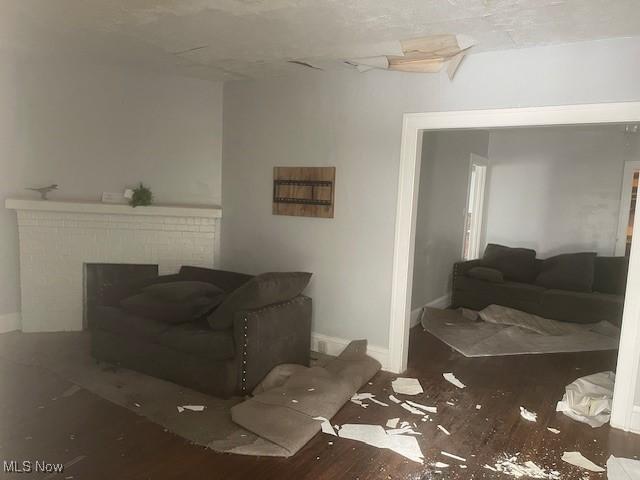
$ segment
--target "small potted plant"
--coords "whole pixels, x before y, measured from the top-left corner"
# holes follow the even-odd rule
[[[138,206],[147,206],[152,204],[153,199],[153,195],[150,189],[140,182],[138,186],[133,189],[133,193],[129,203],[134,208]]]

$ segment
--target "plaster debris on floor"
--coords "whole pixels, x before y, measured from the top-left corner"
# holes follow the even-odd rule
[[[320,416],[312,418],[321,422],[321,431],[324,433],[329,434],[334,436],[338,436],[337,435],[334,429],[329,420],[324,417]]]
[[[560,478],[559,471],[545,469],[539,466],[532,461],[528,461],[521,463],[518,460],[517,456],[512,456],[504,455],[504,457],[496,462],[494,466],[492,466],[485,464],[484,468],[494,472],[498,472],[517,478],[525,478],[542,479],[555,480]]]
[[[537,414],[528,410],[522,406],[520,406],[520,414],[522,418],[530,422],[536,422],[537,420]]]
[[[391,428],[396,428],[398,424],[399,420],[399,418],[393,418],[386,421],[386,427]]]
[[[583,456],[580,452],[573,451],[575,452],[565,452],[562,456],[563,461],[572,465],[594,472],[603,472],[606,470],[599,466]]]
[[[451,435],[449,431],[444,427],[443,426],[438,424],[437,427],[440,430],[447,435]]]
[[[364,393],[357,393],[352,396],[350,400],[351,402],[363,407],[363,408],[367,408],[368,404],[364,403],[364,400],[368,400],[381,406],[388,407],[388,404],[385,403],[374,398],[376,396],[371,393],[362,392]]]
[[[464,458],[454,454],[449,453],[445,451],[443,451],[439,452],[443,455],[448,457],[462,462],[466,462],[467,460]]]
[[[559,430],[551,427],[547,427],[547,430],[551,432],[552,433],[556,434],[556,435],[560,433],[560,430]]]
[[[475,407],[478,411],[479,410],[482,408],[482,405],[478,404],[477,403]]]
[[[415,402],[408,400],[405,402],[407,403],[413,407],[423,410],[429,413],[437,413],[437,407],[429,406]]]
[[[346,424],[341,426],[338,432],[339,437],[358,441],[378,448],[391,450],[415,462],[422,464],[424,460],[423,454],[415,437],[409,435],[397,434],[388,434],[380,425],[360,424]]]
[[[442,462],[433,462],[435,463],[431,463],[431,466],[437,468],[448,468],[449,466],[450,465]]]
[[[450,372],[446,373],[443,373],[443,377],[449,382],[457,387],[462,389],[466,388],[466,385],[464,384],[459,380],[458,380],[454,374]]]
[[[195,412],[199,412],[204,411],[205,407],[206,406],[200,405],[183,405],[177,407],[178,412],[181,413],[187,410]]]
[[[628,459],[630,458],[614,457],[612,454],[607,461],[606,468],[607,466],[607,480],[640,480],[640,460]]]
[[[418,379],[414,378],[400,377],[392,381],[392,387],[395,393],[407,395],[417,395],[423,393],[422,387]]]
[[[397,404],[403,403],[393,395],[389,395],[389,399],[393,402]]]
[[[424,412],[412,406],[405,402],[404,402],[400,404],[400,406],[409,412],[416,415],[424,415]]]

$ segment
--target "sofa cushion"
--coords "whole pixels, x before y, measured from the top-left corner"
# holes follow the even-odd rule
[[[544,317],[562,321],[578,323],[592,323],[606,320],[619,326],[624,303],[624,297],[619,295],[604,294],[593,292],[589,293],[550,289],[543,292],[540,315]]]
[[[602,293],[624,295],[626,289],[626,285],[629,262],[629,257],[603,257],[597,256],[595,259],[594,277],[593,290]]]
[[[236,311],[255,309],[289,300],[301,294],[307,285],[311,277],[311,273],[303,272],[270,272],[256,276],[228,295],[222,304],[209,315],[208,320],[212,329],[218,330],[229,329],[233,324],[233,316]]]
[[[555,256],[545,260],[542,264],[541,269],[536,279],[535,283],[546,288],[582,292],[591,292],[593,287],[594,275],[594,269],[596,253],[592,252],[584,252],[580,253],[564,254]]]
[[[213,297],[205,296],[198,296],[180,302],[164,301],[150,293],[143,291],[143,292],[123,299],[120,303],[122,309],[131,314],[152,319],[158,321],[173,324],[191,322],[202,318],[211,312],[215,307],[221,303],[224,298],[224,293]]]
[[[523,248],[513,248],[491,243],[486,247],[481,263],[482,266],[492,268],[500,271],[504,275],[505,279],[518,282],[531,283],[535,279],[536,273],[536,254],[535,250]]]
[[[215,297],[224,293],[224,290],[210,283],[197,281],[173,281],[175,282],[157,283],[145,287],[143,291],[159,300],[167,302],[183,302],[198,297]]]
[[[108,306],[101,306],[96,308],[92,318],[92,328],[122,336],[129,336],[146,339],[153,339],[164,332],[171,327],[169,324],[156,320],[131,314],[120,308]]]
[[[217,286],[226,292],[232,292],[250,280],[254,276],[240,273],[206,268],[202,267],[186,266],[181,267],[179,275],[182,280],[188,280],[206,282]]]
[[[187,354],[203,356],[215,360],[223,360],[233,358],[235,354],[233,335],[232,330],[220,331],[213,331],[205,320],[173,326],[160,334],[156,339],[157,343],[173,349]]]
[[[467,277],[468,276],[479,280],[483,280],[496,283],[504,283],[504,277],[502,272],[496,269],[487,267],[473,267],[466,272]]]
[[[454,302],[455,306],[481,310],[492,304],[501,305],[537,314],[543,294],[546,290],[542,287],[525,283],[513,282],[495,283],[464,276],[455,278]]]

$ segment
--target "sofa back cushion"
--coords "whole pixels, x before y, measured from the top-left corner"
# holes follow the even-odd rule
[[[593,290],[602,293],[620,295],[624,295],[626,287],[627,276],[629,263],[629,257],[598,257],[595,258],[595,270],[594,275]]]
[[[161,299],[149,292],[145,291],[140,293],[123,299],[120,303],[122,309],[131,314],[166,323],[171,324],[176,324],[192,322],[201,319],[207,315],[218,305],[222,302],[225,296],[224,292],[217,295],[210,296],[206,295],[200,295],[180,301],[169,301],[165,299]]]
[[[233,291],[250,280],[254,276],[240,273],[213,269],[201,267],[187,266],[183,266],[180,270],[179,275],[180,279],[205,282],[215,285],[228,293]]]
[[[224,290],[210,283],[197,281],[190,281],[178,281],[157,283],[144,287],[143,291],[156,298],[160,301],[169,302],[183,302],[198,297],[209,297],[218,296],[225,293]]]
[[[563,254],[552,257],[543,261],[540,271],[535,281],[536,284],[546,288],[582,292],[591,292],[593,288],[596,252],[582,252],[581,253]]]
[[[501,271],[493,268],[478,266],[479,267],[474,267],[468,270],[466,274],[470,277],[476,279],[483,280],[495,283],[504,283],[504,277]]]
[[[223,303],[214,310],[208,317],[208,322],[213,330],[222,330],[231,328],[233,324],[233,315],[237,311],[259,308],[276,303],[284,302],[298,296],[306,287],[311,277],[311,273],[303,272],[271,272],[255,276],[227,296]]]
[[[481,263],[482,266],[498,270],[502,273],[505,279],[518,282],[529,283],[534,281],[536,274],[536,254],[535,250],[523,248],[515,248],[489,243],[486,248]]]

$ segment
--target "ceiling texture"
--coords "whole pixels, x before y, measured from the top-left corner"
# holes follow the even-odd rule
[[[131,65],[212,80],[231,80],[285,74],[306,67],[289,61],[302,61],[330,68],[350,68],[341,63],[345,59],[379,54],[380,46],[392,41],[439,34],[464,34],[472,37],[478,42],[468,53],[609,38],[640,35],[640,0],[0,0],[0,48],[13,49],[54,58],[75,58],[110,64]]]

